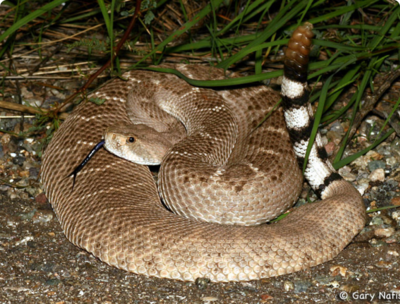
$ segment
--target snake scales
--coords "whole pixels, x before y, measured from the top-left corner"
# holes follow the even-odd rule
[[[68,239],[110,265],[139,274],[190,281],[206,276],[213,281],[244,281],[286,274],[322,263],[336,256],[362,228],[365,222],[365,212],[359,192],[333,172],[327,160],[318,135],[312,150],[305,175],[312,187],[321,194],[322,201],[295,209],[289,216],[273,225],[242,226],[264,222],[290,207],[302,188],[302,177],[294,153],[303,161],[308,139],[312,116],[311,109],[307,104],[306,71],[311,34],[311,26],[298,28],[290,41],[285,64],[285,75],[282,87],[285,115],[281,109],[277,110],[258,128],[254,129],[262,118],[269,112],[279,99],[279,95],[262,85],[223,91],[195,88],[173,75],[144,71],[132,71],[123,75],[128,81],[115,80],[98,91],[95,96],[107,100],[100,106],[87,102],[77,107],[60,128],[47,149],[43,160],[42,179],[49,199]],[[154,97],[172,102],[166,108],[183,122],[188,133],[187,138],[177,144],[165,158],[173,164],[163,164],[161,168],[160,187],[166,205],[176,212],[190,216],[185,217],[169,212],[162,205],[149,169],[116,156],[103,149],[98,152],[77,176],[75,188],[71,191],[72,179],[67,177],[101,138],[108,127],[117,124],[129,125],[136,112],[127,105],[127,100],[136,97],[147,101]],[[200,79],[223,79],[224,75],[220,70],[197,66],[178,65],[174,67],[190,77]],[[292,138],[293,147],[285,126],[284,115]],[[151,121],[154,115],[149,115],[144,120]],[[242,225],[225,225],[234,222]]]

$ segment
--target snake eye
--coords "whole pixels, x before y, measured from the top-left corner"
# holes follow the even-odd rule
[[[127,140],[131,143],[133,143],[135,141],[134,137],[131,137]]]

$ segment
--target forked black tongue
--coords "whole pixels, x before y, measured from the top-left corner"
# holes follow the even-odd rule
[[[72,192],[74,189],[74,187],[77,175],[83,168],[94,155],[97,151],[98,151],[104,146],[105,142],[105,140],[102,140],[93,148],[85,158],[74,170],[74,171],[70,174],[65,178],[72,176],[73,176],[73,181]]]

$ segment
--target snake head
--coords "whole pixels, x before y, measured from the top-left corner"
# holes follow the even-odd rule
[[[104,147],[110,152],[120,157],[135,163],[145,165],[157,165],[161,164],[162,159],[172,146],[173,143],[166,139],[163,134],[158,132],[151,127],[141,124],[136,125],[122,126],[121,125],[113,126],[107,128],[104,135],[105,143]]]

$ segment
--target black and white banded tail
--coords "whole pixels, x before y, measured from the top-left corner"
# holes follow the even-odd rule
[[[312,30],[313,26],[309,23],[305,23],[304,25],[297,28],[294,32],[290,40],[285,54],[284,67],[284,75],[282,83],[282,94],[285,119],[293,145],[294,150],[299,162],[300,166],[303,167],[313,125],[314,119],[312,108],[309,102],[309,88],[307,82],[307,73],[309,57],[313,35]],[[328,159],[328,156],[322,143],[320,134],[318,133],[309,155],[304,175],[311,186],[321,198],[326,198],[325,191],[333,181],[343,179],[340,175],[336,173]]]

